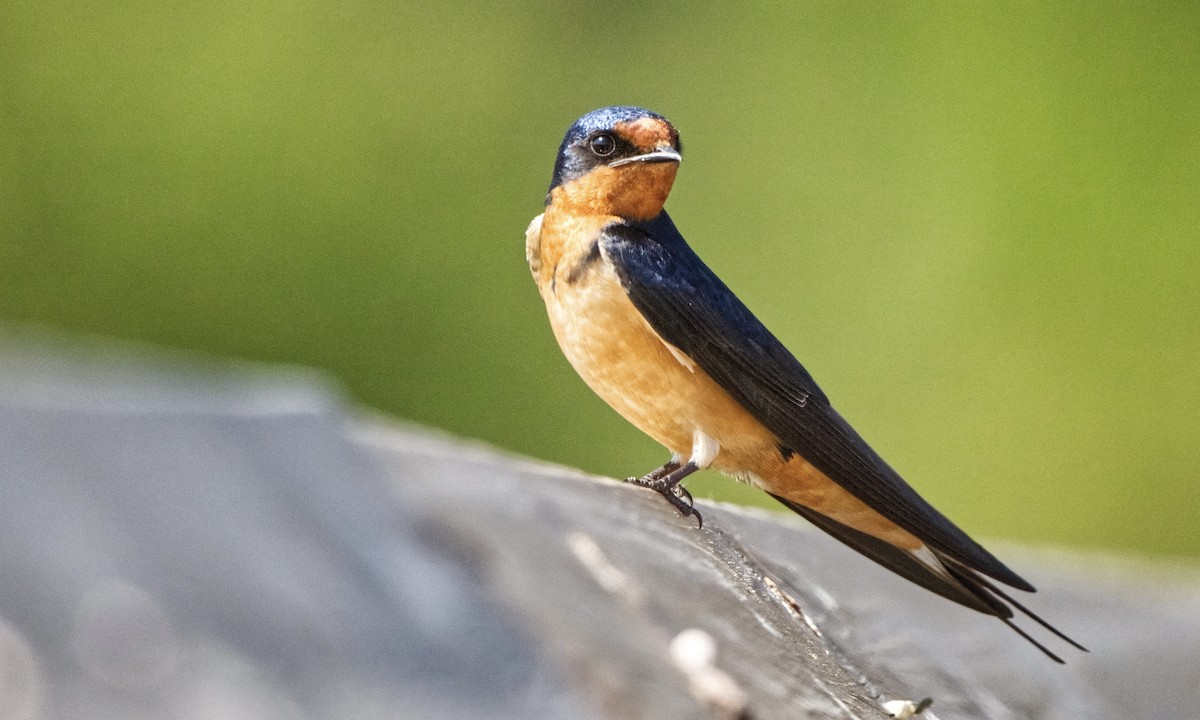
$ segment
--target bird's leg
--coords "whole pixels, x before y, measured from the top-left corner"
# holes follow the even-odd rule
[[[701,515],[693,506],[693,500],[691,495],[686,489],[679,485],[680,481],[699,469],[695,462],[689,462],[681,466],[677,461],[672,461],[657,470],[641,478],[636,479],[631,478],[626,481],[649,488],[661,494],[684,516],[695,515],[701,528],[703,523]]]
[[[680,463],[673,458],[662,466],[639,478],[633,477],[627,477],[626,482],[632,483],[648,487],[650,487],[650,483],[657,481],[680,467]]]

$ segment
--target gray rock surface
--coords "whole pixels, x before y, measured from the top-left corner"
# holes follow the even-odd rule
[[[927,718],[1189,717],[1200,703],[1200,577],[1196,572],[1077,554],[998,548],[1001,555],[1042,589],[1029,604],[1092,648],[1086,656],[1062,647],[1067,666],[1052,664],[999,623],[911,586],[792,518],[703,503],[703,530],[647,491],[355,412],[322,377],[295,370],[218,363],[95,343],[79,346],[12,333],[0,336],[0,720],[57,718],[879,718],[886,700],[934,698]]]

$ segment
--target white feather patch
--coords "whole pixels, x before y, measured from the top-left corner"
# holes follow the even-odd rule
[[[536,275],[540,268],[540,236],[544,213],[533,218],[525,230],[526,246],[526,258],[532,272]]]
[[[691,358],[682,351],[670,343],[660,338],[658,338],[679,363],[685,367],[690,372],[695,372],[696,364]]]
[[[718,455],[720,448],[719,442],[698,428],[693,431],[693,441],[692,454],[690,461],[698,467],[702,469],[708,467]]]
[[[938,575],[944,578],[953,579],[945,568],[941,561],[925,544],[920,547],[909,552],[912,556],[928,567]]]

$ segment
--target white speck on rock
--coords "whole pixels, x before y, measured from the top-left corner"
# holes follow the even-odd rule
[[[901,720],[906,720],[916,715],[920,714],[932,704],[932,699],[926,698],[917,703],[910,700],[893,700],[883,703],[882,708],[892,717]]]
[[[715,639],[708,633],[700,629],[690,628],[681,632],[671,641],[669,650],[671,659],[687,678],[692,696],[713,707],[727,717],[734,718],[744,717],[747,707],[746,694],[735,679],[714,665],[718,648]]]

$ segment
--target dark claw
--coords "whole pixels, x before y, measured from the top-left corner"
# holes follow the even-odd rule
[[[651,489],[659,493],[679,511],[684,516],[696,516],[700,528],[704,525],[701,515],[694,507],[693,495],[678,483],[697,469],[696,465],[692,463],[682,466],[674,462],[669,462],[660,468],[639,478],[629,477],[625,481]]]
[[[694,501],[690,492],[681,485],[676,485],[671,491],[678,497],[686,502],[689,507],[694,507]]]
[[[690,504],[691,498],[690,493],[676,485],[675,488],[668,489],[660,492],[667,500],[671,504],[684,516],[695,516],[698,522],[698,528],[702,528],[703,524],[703,520],[701,514]],[[687,501],[675,491],[680,490],[687,494]]]

